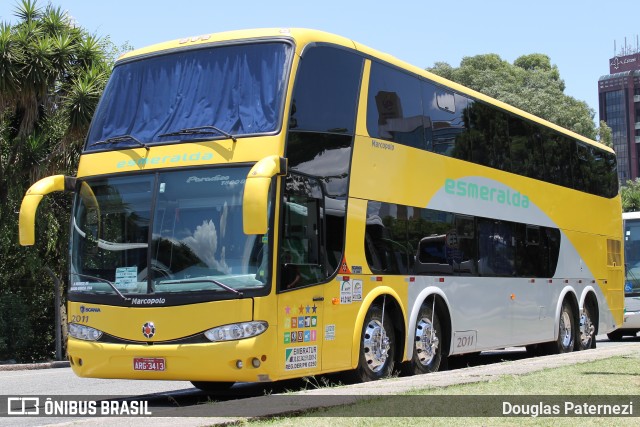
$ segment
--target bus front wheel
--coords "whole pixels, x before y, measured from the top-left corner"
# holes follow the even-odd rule
[[[435,372],[439,370],[442,358],[442,348],[443,348],[441,327],[438,315],[429,305],[423,305],[420,310],[416,322],[416,327],[411,338],[413,342],[413,353],[412,358],[404,372],[411,375]]]
[[[370,307],[365,317],[360,342],[359,361],[355,373],[356,379],[363,382],[381,379],[390,376],[393,372],[395,353],[395,335],[391,318],[387,312],[383,312],[383,308],[377,305]]]

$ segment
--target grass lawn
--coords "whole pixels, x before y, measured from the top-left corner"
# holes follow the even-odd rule
[[[351,405],[304,413],[296,416],[241,422],[240,425],[257,426],[385,426],[503,426],[525,425],[536,426],[636,426],[640,424],[640,355],[629,355],[540,371],[522,375],[505,375],[494,381],[435,388],[415,390],[400,396],[374,398]],[[497,395],[494,402],[500,409],[505,398],[517,400],[525,396],[528,405],[538,401],[563,403],[573,396],[581,396],[579,401],[590,405],[597,404],[603,395],[627,396],[613,399],[615,404],[632,404],[633,417],[606,417],[594,415],[561,417],[516,417],[512,416],[484,417],[480,416],[470,417],[451,416],[445,417],[418,417],[405,415],[420,412],[420,407],[414,408],[410,405],[426,405],[431,401],[444,406],[454,414],[459,414],[468,404],[464,397],[456,399],[456,395],[467,396],[479,396],[485,404],[489,395]],[[372,396],[376,393],[376,383],[372,383]],[[474,408],[474,413],[483,413],[482,408]],[[445,398],[437,396],[450,396]]]

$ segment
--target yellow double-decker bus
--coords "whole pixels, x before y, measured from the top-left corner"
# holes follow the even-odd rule
[[[313,30],[277,29],[220,33],[173,41],[130,52],[118,60],[94,116],[75,177],[53,176],[38,181],[26,194],[20,212],[20,243],[34,245],[36,209],[41,198],[52,191],[71,191],[76,197],[70,223],[70,274],[68,292],[68,357],[75,373],[82,377],[187,380],[206,391],[228,387],[236,382],[261,382],[347,370],[363,381],[385,377],[398,367],[411,374],[443,370],[449,356],[520,345],[537,352],[564,352],[595,347],[595,335],[621,326],[623,310],[622,231],[615,158],[610,149],[531,115],[347,39]]]

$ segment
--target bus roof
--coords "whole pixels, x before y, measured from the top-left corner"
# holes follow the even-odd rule
[[[454,82],[429,72],[423,69],[400,60],[393,56],[376,50],[344,37],[318,30],[299,28],[266,28],[260,29],[239,30],[208,34],[183,38],[152,45],[125,53],[119,58],[118,62],[152,54],[201,45],[240,40],[256,40],[272,38],[281,38],[294,40],[296,44],[296,51],[299,56],[307,44],[315,42],[330,43],[357,50],[364,54],[381,60],[450,88],[457,91],[493,105],[532,121],[536,122],[566,135],[614,154],[612,149],[600,143],[515,107]]]

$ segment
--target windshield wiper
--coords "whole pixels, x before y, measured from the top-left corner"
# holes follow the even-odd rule
[[[244,297],[243,296],[243,292],[237,290],[228,286],[221,282],[213,279],[204,278],[200,279],[183,280],[175,281],[163,281],[156,284],[159,285],[163,285],[186,284],[196,284],[204,282],[212,283],[226,290],[235,294],[240,298]]]
[[[136,145],[143,147],[148,151],[151,149],[144,143],[140,141],[132,135],[126,135],[122,135],[108,138],[104,140],[97,141],[90,144],[87,146],[90,147],[100,145],[106,145],[115,144],[120,142],[124,142],[128,141],[136,143]]]
[[[114,291],[117,295],[121,297],[124,301],[128,301],[132,299],[131,298],[125,297],[117,288],[111,281],[98,277],[94,276],[77,273],[70,273],[73,275],[98,281],[101,282],[107,283]]]
[[[217,133],[222,135],[230,139],[234,142],[237,141],[236,137],[231,134],[226,132],[215,126],[207,125],[208,126],[203,126],[188,128],[181,129],[177,131],[173,132],[166,133],[158,135],[158,137],[174,136],[187,135],[208,134]]]

